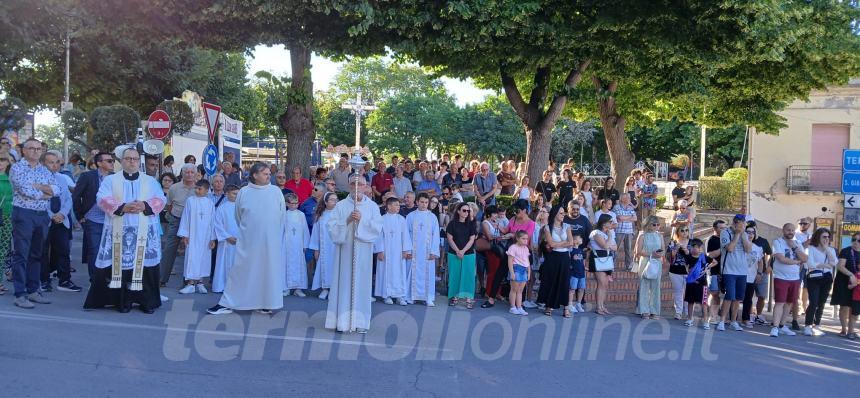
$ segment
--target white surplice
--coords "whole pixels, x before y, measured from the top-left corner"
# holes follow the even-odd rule
[[[321,216],[314,224],[312,229],[310,242],[307,248],[319,252],[311,288],[313,291],[321,288],[326,289],[331,287],[332,276],[334,267],[334,253],[337,248],[330,236],[327,223],[331,215],[332,210],[324,210]]]
[[[416,300],[431,302],[435,300],[435,268],[436,260],[428,258],[433,255],[438,259],[440,251],[440,232],[437,216],[428,210],[422,211],[417,210],[410,213],[406,218],[407,225],[412,242],[412,259],[407,262],[407,301],[412,302]]]
[[[308,230],[306,218],[303,212],[296,210],[288,210],[286,213],[284,248],[286,262],[285,283],[285,290],[294,289],[308,289],[307,265],[304,252],[310,240],[310,234]]]
[[[371,316],[373,246],[382,230],[382,217],[376,204],[366,196],[357,203],[351,195],[345,199],[337,203],[327,223],[331,239],[337,247],[334,258],[334,275],[329,296],[325,324],[325,328],[346,332],[353,332],[359,329],[369,329]],[[354,209],[361,213],[360,222],[347,222]]]
[[[403,257],[403,253],[412,250],[412,244],[405,218],[397,213],[382,215],[382,232],[375,244],[374,253],[384,253],[384,260],[377,260],[375,296],[386,298],[406,298],[406,273],[407,261]]]
[[[235,205],[235,212],[239,233],[233,267],[229,271],[224,291],[219,303],[222,306],[236,310],[279,309],[283,307],[283,293],[285,266],[283,247],[285,215],[285,202],[280,188],[270,184],[258,185],[249,183],[239,191]]]
[[[214,229],[215,237],[218,242],[215,270],[212,281],[212,291],[218,293],[223,292],[227,275],[233,266],[236,246],[227,242],[227,238],[238,238],[239,232],[239,228],[236,221],[235,208],[235,203],[225,199],[216,209],[214,224]]]
[[[124,270],[133,268],[136,256],[136,248],[139,223],[139,217],[149,217],[149,225],[144,253],[143,267],[150,267],[159,265],[161,257],[161,241],[159,237],[159,224],[158,214],[165,207],[166,199],[160,185],[155,179],[142,173],[138,173],[133,181],[122,172],[104,177],[96,196],[96,203],[106,214],[103,231],[95,264],[96,268],[105,268],[110,267],[113,261],[113,246],[112,242],[113,222],[114,217],[118,217],[114,213],[121,205],[138,200],[142,184],[147,186],[147,194],[150,198],[146,200],[153,214],[147,216],[142,213],[136,214],[127,213],[121,216],[123,220],[123,229],[120,261]],[[121,202],[116,200],[113,195],[114,179],[123,179],[123,198]]]
[[[190,239],[185,250],[183,275],[186,280],[199,280],[210,275],[211,267],[211,250],[208,244],[215,239],[213,227],[214,215],[214,205],[208,197],[191,196],[187,198],[178,229],[177,236]]]

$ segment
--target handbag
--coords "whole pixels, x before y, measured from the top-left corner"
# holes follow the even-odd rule
[[[490,241],[483,237],[478,237],[475,242],[475,250],[479,252],[489,251],[492,247]]]
[[[659,279],[662,273],[662,262],[659,258],[655,258],[651,257],[646,265],[645,269],[643,272],[643,278],[651,280]]]
[[[614,269],[614,256],[608,255],[603,257],[599,257],[595,256],[594,258],[595,270],[599,272],[603,272],[610,271]]]

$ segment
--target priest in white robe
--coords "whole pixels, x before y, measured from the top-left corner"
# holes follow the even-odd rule
[[[329,297],[325,323],[325,328],[334,329],[340,332],[353,332],[366,333],[370,326],[371,315],[373,247],[381,232],[382,226],[381,215],[377,206],[367,195],[367,181],[363,178],[350,177],[350,184],[354,187],[358,184],[358,189],[336,205],[327,224],[332,240],[337,247],[334,258],[334,275]]]
[[[283,295],[287,296],[292,293],[299,297],[305,297],[304,289],[308,289],[307,265],[305,258],[305,249],[309,246],[310,234],[307,225],[307,221],[304,213],[298,210],[299,203],[298,196],[293,193],[288,193],[284,195],[287,206],[286,217],[284,235],[285,233],[284,246],[286,263],[285,288]]]
[[[323,202],[318,205],[315,214],[316,220],[312,228],[311,237],[309,244],[309,249],[313,250],[316,268],[314,273],[311,290],[323,289],[318,297],[322,300],[327,300],[331,284],[334,266],[334,254],[337,248],[331,238],[327,224],[333,210],[338,201],[337,194],[333,192],[329,192],[324,195]]]
[[[239,187],[234,185],[227,186],[225,194],[226,198],[216,209],[214,221],[214,229],[215,237],[218,242],[216,257],[216,266],[212,281],[212,290],[216,293],[222,293],[226,282],[226,277],[233,265],[239,233],[239,228],[236,221],[235,208],[235,202],[239,191]]]
[[[382,216],[382,232],[375,245],[375,253],[377,253],[377,267],[376,271],[375,296],[382,297],[385,304],[393,304],[395,298],[399,305],[407,305],[406,296],[406,274],[407,260],[411,257],[412,243],[408,230],[405,218],[399,214],[400,202],[395,196],[386,200],[387,213]]]
[[[182,215],[179,228],[176,235],[181,237],[186,248],[184,258],[184,265],[183,276],[187,284],[178,292],[182,294],[199,293],[208,293],[201,280],[210,275],[211,267],[211,251],[215,246],[215,240],[213,226],[215,209],[213,202],[208,196],[210,184],[206,179],[196,181],[194,195],[187,198]]]
[[[251,181],[239,191],[235,204],[235,211],[239,232],[233,266],[228,273],[224,290],[218,305],[209,308],[207,312],[211,314],[228,314],[235,310],[258,310],[264,314],[283,307],[283,293],[285,265],[283,246],[285,216],[286,210],[283,196],[279,188],[270,184],[271,173],[264,163],[255,163],[250,170]]]
[[[96,203],[106,214],[103,232],[95,262],[96,271],[84,305],[85,310],[113,306],[122,313],[129,312],[133,304],[137,304],[142,312],[149,314],[161,306],[159,287],[159,266],[161,253],[158,215],[165,205],[166,199],[159,183],[153,178],[140,172],[140,155],[133,147],[122,151],[122,172],[104,177],[96,196]]]
[[[407,302],[411,304],[418,300],[424,301],[427,306],[434,307],[436,277],[435,273],[437,260],[440,254],[440,232],[437,216],[428,210],[429,198],[426,194],[419,194],[417,200],[417,210],[413,211],[405,218],[412,241],[412,258],[408,261],[407,274]]]

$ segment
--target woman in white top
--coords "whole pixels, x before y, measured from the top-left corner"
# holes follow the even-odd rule
[[[545,315],[551,316],[553,308],[564,308],[563,317],[568,318],[572,317],[568,306],[567,308],[570,280],[570,260],[569,250],[573,245],[573,236],[569,225],[564,223],[566,211],[558,205],[554,205],[550,211],[548,225],[543,228],[541,249],[544,253],[544,261],[541,266],[540,277],[540,287],[537,301],[545,304]]]
[[[594,228],[589,236],[589,247],[592,252],[592,259],[589,263],[589,270],[594,273],[597,281],[596,297],[597,295],[596,313],[600,315],[608,315],[612,314],[605,308],[605,300],[612,271],[597,271],[593,259],[606,257],[611,255],[617,248],[615,241],[609,237],[613,223],[609,215],[603,215],[597,221]]]
[[[808,294],[808,305],[805,312],[805,322],[804,335],[810,336],[824,334],[820,330],[820,326],[823,310],[833,283],[833,273],[838,262],[835,250],[831,245],[832,237],[831,232],[825,228],[818,228],[813,234],[806,252],[808,259],[805,264],[807,270],[805,284]]]
[[[580,190],[585,200],[582,205],[582,209],[586,209],[590,220],[593,222],[597,222],[596,218],[592,217],[594,210],[594,197],[592,191],[592,185],[590,180],[584,179],[581,186]]]
[[[516,188],[514,192],[514,198],[519,199],[523,199],[529,202],[529,208],[528,210],[530,213],[531,209],[532,192],[529,186],[530,182],[530,178],[526,175],[520,179],[520,184]]]

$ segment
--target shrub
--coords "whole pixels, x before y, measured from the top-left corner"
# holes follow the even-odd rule
[[[727,170],[723,175],[723,177],[734,181],[738,181],[744,183],[747,181],[748,175],[748,170],[745,168],[732,168]]]
[[[664,195],[658,195],[656,198],[656,204],[658,209],[663,208],[666,203],[667,199],[668,198]]]
[[[92,147],[108,152],[112,152],[116,146],[136,141],[136,132],[140,125],[140,115],[133,109],[124,105],[114,105],[110,106],[103,106],[95,108],[90,114],[89,122],[93,130]]]
[[[699,179],[699,203],[702,208],[712,209],[737,211],[741,206],[744,182],[724,177],[705,177]]]

